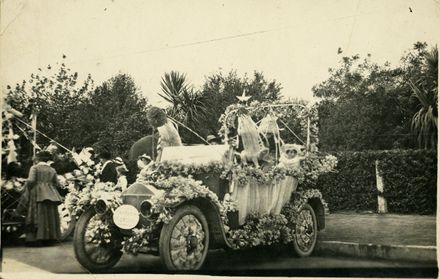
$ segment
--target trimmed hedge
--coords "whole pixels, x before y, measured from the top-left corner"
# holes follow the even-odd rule
[[[388,153],[380,159],[380,169],[384,182],[384,195],[387,200],[389,211],[397,213],[411,213],[430,214],[436,212],[437,182],[437,154],[433,152],[429,152],[425,150],[419,150],[415,151],[395,152]]]
[[[377,196],[375,166],[375,161],[379,159],[379,170],[382,175],[384,183],[384,195],[387,200],[389,213],[432,214],[436,212],[437,178],[437,153],[433,151],[421,150],[392,150],[387,151],[343,152],[333,154],[338,157],[338,164],[336,172],[322,175],[318,180],[316,187],[322,192],[324,198],[327,202],[331,211],[346,210],[369,211],[377,211]]]

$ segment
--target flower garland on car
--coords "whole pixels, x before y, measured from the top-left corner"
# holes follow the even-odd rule
[[[279,215],[269,214],[262,215],[250,214],[246,219],[245,225],[238,229],[227,231],[227,237],[233,249],[237,249],[253,247],[264,245],[271,245],[277,243],[287,244],[293,241],[295,231],[293,230],[296,219],[303,205],[307,203],[309,199],[318,197],[326,209],[328,208],[319,191],[320,190],[312,189],[296,191],[289,203],[285,205]]]
[[[132,235],[128,237],[124,237],[124,239],[122,242],[122,250],[130,254],[137,255],[139,251],[144,250],[148,250],[148,246],[151,240],[152,234],[157,226],[154,224],[148,226],[144,226],[140,228],[136,228],[132,229]]]
[[[176,205],[184,201],[189,201],[198,198],[206,198],[213,202],[219,210],[223,223],[227,222],[226,212],[235,210],[235,204],[227,199],[223,202],[220,202],[216,194],[203,185],[201,181],[194,180],[191,176],[187,177],[179,176],[174,176],[167,178],[161,178],[151,183],[157,188],[161,190],[160,194],[153,196],[150,201],[152,205],[151,213],[156,216],[155,221],[148,226],[144,226],[140,228],[133,229],[133,233],[130,237],[125,237],[122,243],[124,252],[136,254],[141,250],[147,249],[151,239],[153,232],[159,228],[161,224],[170,222],[176,210]]]
[[[201,197],[209,198],[219,209],[228,239],[234,249],[264,245],[270,245],[276,243],[289,243],[293,241],[294,233],[293,229],[298,214],[302,206],[311,198],[319,198],[326,209],[327,206],[319,190],[313,189],[302,190],[301,188],[293,195],[291,202],[287,204],[279,215],[272,214],[260,216],[253,214],[249,215],[244,226],[235,230],[231,230],[227,225],[227,212],[236,210],[235,202],[229,199],[220,202],[217,196],[199,181],[193,179],[179,176],[157,181],[154,183],[157,188],[164,190],[161,194],[153,197],[151,201],[153,205],[152,209],[152,213],[158,216],[155,223],[153,223],[149,226],[133,230],[133,234],[129,237],[125,237],[123,243],[123,249],[125,252],[135,254],[144,249],[148,249],[148,245],[151,241],[152,233],[158,228],[160,224],[169,222],[172,218],[176,207],[172,207],[185,200],[189,200]]]
[[[301,161],[301,166],[298,168],[288,168],[280,166],[272,166],[269,170],[265,171],[258,167],[251,165],[247,165],[245,166],[238,164],[233,165],[223,171],[222,178],[226,178],[231,176],[240,183],[244,184],[250,181],[248,179],[254,179],[260,184],[264,185],[273,181],[282,179],[287,176],[291,176],[296,178],[300,184],[305,184],[309,187],[314,185],[321,174],[332,172],[336,168],[337,162],[337,158],[332,155],[328,155],[324,156],[311,153]]]
[[[71,212],[72,216],[78,216],[88,208],[96,204],[99,199],[105,199],[108,203],[110,208],[115,208],[122,203],[121,196],[121,191],[111,182],[100,182],[93,185],[88,185],[81,190],[74,188],[70,189],[70,192],[66,195],[64,203],[67,209]]]
[[[275,215],[270,214],[261,216],[255,214],[251,214],[246,219],[245,225],[242,228],[234,230],[230,230],[227,234],[228,239],[233,249],[239,249],[249,247],[254,247],[262,245],[270,245],[276,243],[290,243],[293,239],[293,234],[291,228],[289,228],[288,221],[283,214]]]
[[[71,212],[71,216],[79,216],[89,208],[95,205],[98,200],[103,199],[107,201],[107,205],[110,210],[115,209],[122,204],[121,192],[120,189],[115,187],[114,183],[110,182],[99,182],[95,184],[90,184],[80,190],[75,187],[71,187],[65,198],[64,203],[67,209]],[[107,220],[105,216],[96,215],[90,221],[86,235],[92,242],[96,244],[101,242],[110,243],[111,241],[111,235]]]
[[[180,176],[170,177],[166,179],[160,179],[154,183],[155,188],[166,190],[162,192],[163,193],[152,197],[151,202],[153,204],[151,212],[159,215],[155,223],[168,223],[172,218],[174,206],[181,202],[203,197],[208,199],[215,204],[220,211],[222,218],[225,218],[225,211],[222,204],[219,200],[217,195],[201,183],[203,182],[194,180],[191,176],[187,177]]]
[[[163,177],[178,176],[188,176],[192,175],[193,176],[197,174],[216,173],[222,173],[224,170],[224,165],[220,162],[212,162],[205,164],[184,164],[176,162],[164,161],[165,162],[156,163],[151,167],[154,169]]]
[[[275,180],[279,180],[284,178],[287,176],[292,176],[296,178],[301,182],[304,178],[304,171],[300,168],[287,168],[279,166],[272,166],[269,170],[265,171],[258,167],[252,165],[248,165],[244,166],[236,164],[225,170],[222,174],[222,178],[226,178],[230,176],[235,179],[240,183],[244,184],[248,182],[252,179],[256,180],[260,184],[265,185]]]

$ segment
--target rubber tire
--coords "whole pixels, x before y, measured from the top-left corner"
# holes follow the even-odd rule
[[[76,222],[76,217],[71,215],[71,219],[68,227],[61,235],[59,239],[60,241],[64,241],[70,236],[71,236],[75,228]],[[60,213],[60,215],[60,220],[62,217]]]
[[[122,252],[119,250],[115,250],[115,252],[106,263],[97,263],[90,259],[85,250],[85,238],[86,228],[88,223],[92,217],[96,215],[94,207],[91,207],[81,215],[76,224],[74,233],[73,244],[74,248],[75,256],[79,263],[88,270],[92,272],[106,271],[117,263],[122,256]]]
[[[184,205],[178,209],[172,219],[168,224],[164,224],[161,231],[159,242],[159,252],[162,263],[168,271],[176,271],[180,269],[176,268],[172,262],[170,251],[170,243],[172,232],[174,227],[179,221],[183,217],[190,214],[195,216],[201,224],[204,231],[205,237],[204,250],[202,254],[202,259],[200,263],[193,270],[199,270],[203,265],[206,259],[207,254],[209,247],[209,229],[207,221],[204,215],[198,207],[191,205]]]
[[[310,211],[312,216],[313,223],[314,229],[315,234],[312,246],[307,252],[302,251],[299,247],[296,241],[296,233],[294,236],[293,246],[296,256],[301,257],[306,257],[310,256],[313,252],[317,242],[317,233],[318,235],[317,226],[317,220],[316,215],[313,208],[308,204],[304,204],[306,205],[303,205],[300,211],[300,212],[305,209]]]

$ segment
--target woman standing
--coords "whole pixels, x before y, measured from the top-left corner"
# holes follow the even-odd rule
[[[48,162],[52,157],[50,153],[46,151],[42,151],[37,154],[37,164],[31,167],[26,184],[29,196],[26,218],[25,217],[26,241],[30,244],[38,245],[42,244],[45,245],[54,243],[60,236],[60,223],[58,209],[58,205],[63,201],[56,188],[59,184],[55,169],[49,166]]]

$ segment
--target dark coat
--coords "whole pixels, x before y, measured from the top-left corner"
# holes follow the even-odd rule
[[[115,163],[111,162],[110,162],[105,165],[105,166],[101,171],[101,173],[99,177],[101,182],[112,182],[116,184],[118,179],[117,173],[116,171],[116,167]]]
[[[39,164],[31,167],[29,172],[29,176],[26,182],[26,186],[30,189],[36,188],[36,202],[51,201],[51,202],[60,203],[62,202],[62,198],[56,188],[59,188],[59,183],[55,169],[45,164]]]
[[[135,142],[131,147],[129,151],[129,160],[132,161],[137,161],[138,157],[144,154],[148,155],[152,158],[156,158],[157,156],[157,147],[159,136],[158,132],[154,136],[150,135],[142,138]]]

